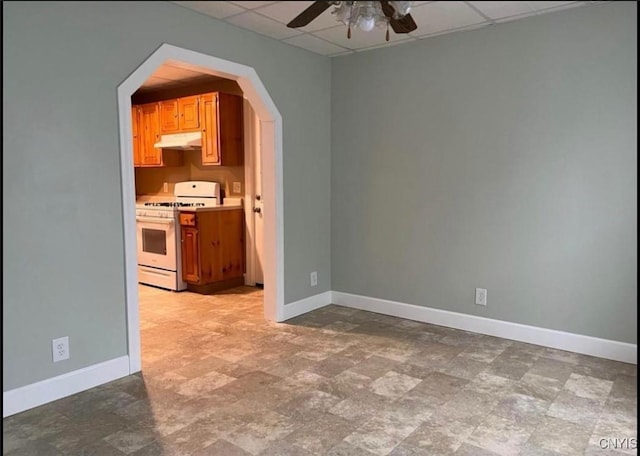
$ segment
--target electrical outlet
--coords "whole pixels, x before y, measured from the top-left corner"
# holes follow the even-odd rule
[[[69,336],[64,337],[52,340],[52,346],[53,362],[57,362],[68,359],[70,358],[69,347]]]
[[[163,189],[164,193],[168,193],[169,191],[169,187],[168,182],[164,182],[163,187]]]
[[[233,182],[233,193],[238,194],[239,194],[243,191],[242,190],[241,182]]]
[[[316,273],[315,271],[310,273],[310,285],[313,286],[317,286],[318,283],[317,272]]]
[[[487,289],[477,288],[475,290],[475,304],[485,306],[487,305]]]

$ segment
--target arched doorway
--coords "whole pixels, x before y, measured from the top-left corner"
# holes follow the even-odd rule
[[[163,44],[132,73],[118,88],[118,99],[124,244],[125,248],[125,294],[130,374],[141,370],[141,357],[137,279],[135,211],[135,191],[132,142],[131,96],[153,72],[165,62],[215,76],[235,80],[242,89],[245,97],[253,108],[260,122],[260,141],[262,149],[262,200],[264,211],[264,315],[267,320],[280,321],[284,319],[283,216],[282,157],[282,118],[254,69],[237,63],[167,44]]]

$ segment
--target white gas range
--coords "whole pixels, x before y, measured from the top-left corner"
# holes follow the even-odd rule
[[[146,200],[140,199],[136,203],[137,250],[138,258],[138,282],[175,291],[180,291],[186,289],[186,284],[182,279],[181,245],[180,240],[180,228],[178,220],[178,213],[180,209],[215,207],[220,205],[220,184],[212,182],[198,181],[188,181],[175,184],[174,198],[162,198],[154,197]]]

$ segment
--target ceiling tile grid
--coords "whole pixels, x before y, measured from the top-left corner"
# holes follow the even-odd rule
[[[173,1],[173,3],[234,25],[315,53],[331,57],[369,50],[376,48],[401,44],[453,32],[473,29],[530,16],[549,13],[570,8],[606,2],[580,1],[413,1],[410,13],[418,26],[417,30],[408,34],[396,34],[391,31],[389,43],[385,39],[386,29],[377,27],[369,32],[363,32],[356,28],[352,29],[351,39],[347,39],[347,27],[338,21],[332,13],[332,8],[328,9],[306,26],[294,29],[286,27],[287,23],[311,5],[314,1]]]

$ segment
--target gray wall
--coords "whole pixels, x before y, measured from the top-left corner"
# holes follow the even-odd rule
[[[329,59],[223,23],[167,2],[4,2],[3,7],[3,194],[3,391],[28,384],[126,354],[122,216],[116,87],[164,42],[254,67],[284,118],[285,302],[290,302],[330,289],[330,64]],[[53,364],[51,360],[51,339],[69,335],[71,360]],[[309,288],[309,272],[313,270],[318,271],[319,286]]]
[[[637,263],[637,89],[636,4],[631,2],[615,2],[597,6],[575,9],[334,59],[332,63],[332,289],[336,290],[627,342],[636,343]],[[474,306],[474,288],[488,288],[488,307]]]

